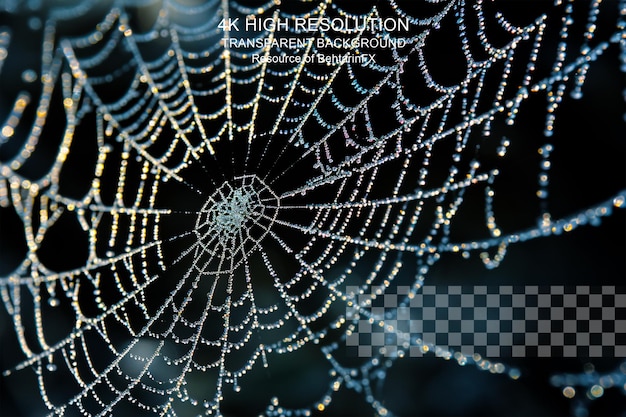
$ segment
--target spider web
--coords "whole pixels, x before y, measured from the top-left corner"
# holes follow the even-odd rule
[[[555,139],[561,107],[582,97],[589,70],[608,53],[613,68],[626,65],[625,3],[621,2],[541,2],[535,10],[523,12],[501,2],[449,0],[416,2],[278,1],[83,1],[73,3],[3,2],[0,61],[3,78],[0,197],[6,251],[0,283],[3,304],[14,330],[10,338],[22,354],[4,376],[33,373],[47,412],[60,415],[155,414],[160,415],[221,414],[225,397],[252,390],[259,375],[300,352],[319,351],[331,370],[323,395],[308,403],[284,408],[280,394],[263,397],[266,414],[306,414],[327,408],[336,392],[346,388],[360,393],[379,415],[389,412],[371,385],[405,352],[386,359],[381,352],[354,366],[345,361],[345,339],[359,321],[346,316],[347,306],[366,319],[385,293],[401,285],[411,286],[405,302],[416,295],[439,260],[446,257],[479,258],[488,270],[499,267],[511,245],[600,223],[625,203],[624,181],[612,179],[610,192],[586,190],[586,201],[549,199],[552,157],[564,145]],[[276,22],[286,19],[404,19],[411,26],[405,33],[369,27],[307,31],[277,25],[240,32],[222,23],[258,18]],[[406,343],[465,364],[475,360],[417,340]],[[522,138],[512,131],[527,112],[535,122]],[[511,194],[532,201],[533,211],[511,209]],[[325,62],[317,56],[368,56],[368,60]],[[503,364],[477,360],[478,367],[501,374]],[[508,189],[514,175],[534,178],[519,189]],[[233,47],[240,38],[259,40],[258,47]],[[376,39],[383,47],[371,47],[361,39]],[[289,47],[273,41],[286,38],[295,40]],[[532,168],[519,165],[521,159],[534,161]],[[360,304],[358,294],[373,294]]]

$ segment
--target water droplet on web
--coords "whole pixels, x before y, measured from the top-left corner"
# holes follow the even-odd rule
[[[33,17],[28,20],[28,25],[31,30],[35,31],[41,29],[42,25],[41,19],[40,19],[37,17]]]
[[[601,386],[596,384],[591,387],[589,391],[589,397],[593,398],[591,399],[600,398],[604,393],[604,388]]]
[[[24,82],[31,83],[37,80],[37,73],[33,70],[29,69],[22,72],[22,79]]]
[[[570,399],[574,397],[576,393],[574,388],[570,386],[566,386],[568,387],[563,388],[562,392],[565,397]]]
[[[58,369],[57,368],[56,364],[52,363],[48,363],[46,367],[46,369],[50,372],[54,372]]]
[[[573,99],[581,99],[583,95],[581,90],[579,89],[574,89],[570,94]]]

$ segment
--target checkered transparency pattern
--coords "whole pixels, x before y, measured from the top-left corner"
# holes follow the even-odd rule
[[[412,298],[407,298],[409,287],[398,287],[397,293],[382,295],[382,303],[370,308],[371,315],[367,318],[348,310],[348,317],[356,321],[355,331],[347,338],[347,346],[359,356],[368,356],[378,353],[393,355],[405,350],[411,356],[422,356],[424,352],[437,347],[470,355],[477,353],[483,356],[494,357],[626,357],[626,287],[614,286],[426,286]],[[370,293],[356,296],[360,304],[371,297]]]

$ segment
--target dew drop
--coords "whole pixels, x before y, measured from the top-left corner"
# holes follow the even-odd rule
[[[579,89],[574,89],[570,94],[572,98],[577,100],[582,98],[582,91]]]
[[[24,82],[31,83],[37,80],[37,73],[33,70],[29,69],[22,72],[22,79]]]
[[[31,30],[35,31],[41,29],[42,25],[41,19],[40,19],[37,17],[33,17],[28,20],[28,25]]]
[[[565,397],[570,399],[574,397],[576,393],[574,388],[570,386],[566,386],[568,387],[563,388],[562,392]]]
[[[604,394],[604,390],[602,386],[595,384],[597,385],[594,385],[590,388],[589,393],[590,397],[595,398],[599,398]]]

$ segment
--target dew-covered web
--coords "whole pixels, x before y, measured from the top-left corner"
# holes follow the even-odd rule
[[[346,353],[345,339],[386,294],[401,285],[410,287],[405,303],[417,294],[441,261],[451,259],[481,262],[487,269],[498,268],[509,253],[537,238],[550,239],[622,215],[626,193],[623,175],[624,104],[622,94],[626,56],[625,2],[541,1],[527,7],[515,2],[478,0],[370,1],[158,1],[154,0],[16,2],[0,1],[1,134],[0,138],[1,294],[9,328],[2,329],[5,349],[15,349],[2,379],[31,382],[28,406],[55,415],[218,415],[224,413],[309,414],[329,408],[340,391],[354,392],[380,416],[395,411],[380,395],[387,371],[413,347],[496,373],[510,372],[504,364],[442,350],[416,339],[406,340],[403,351],[360,359]],[[241,30],[246,19],[319,19],[324,17],[370,22],[385,18],[408,21],[409,31],[394,31],[366,24],[354,29],[305,30],[282,26]],[[320,379],[313,369],[298,376],[314,396],[298,404],[288,387],[298,375],[304,356],[317,353],[325,367],[322,389],[307,387],[307,382]],[[599,120],[593,104],[614,95],[610,111]],[[583,172],[594,155],[607,156],[596,172]],[[270,373],[292,376],[287,383],[264,382]],[[552,186],[553,172],[570,185],[561,191]],[[368,59],[323,62],[318,56]],[[588,74],[611,81],[588,85]],[[256,44],[240,44],[230,39],[257,39]],[[373,295],[360,303],[358,293]],[[360,39],[378,40],[376,47]]]

